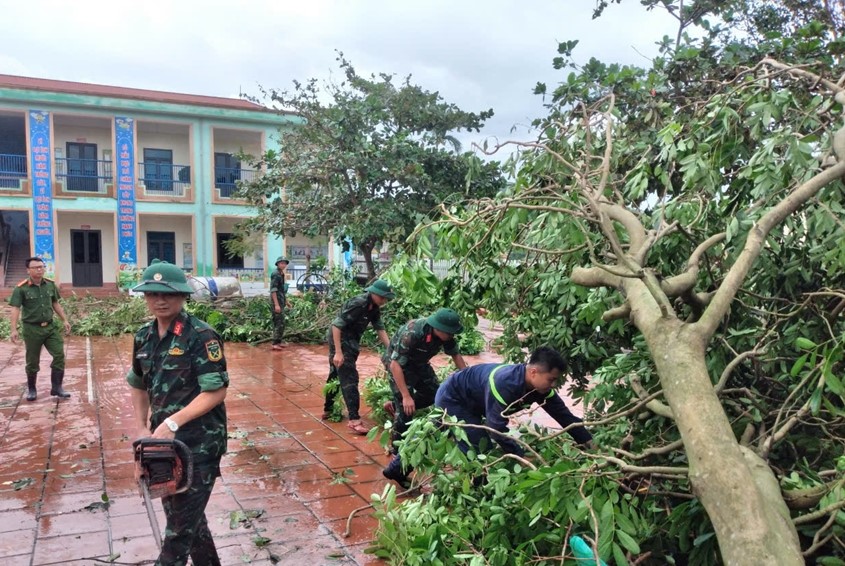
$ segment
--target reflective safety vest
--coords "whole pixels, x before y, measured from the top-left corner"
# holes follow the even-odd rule
[[[503,367],[506,367],[507,364],[503,364],[494,368],[489,375],[489,384],[491,392],[493,395],[501,404],[506,406],[509,405],[503,398],[498,390],[497,390],[494,379],[494,376],[497,371]],[[555,393],[554,389],[549,391],[546,397],[549,398],[553,397]],[[527,365],[526,370],[527,372]]]

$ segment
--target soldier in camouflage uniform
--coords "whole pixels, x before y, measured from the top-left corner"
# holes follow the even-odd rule
[[[399,483],[403,488],[409,487],[410,483],[407,477],[411,470],[401,462],[396,445],[406,430],[415,411],[432,406],[439,384],[430,361],[441,349],[452,358],[458,370],[465,368],[466,364],[458,349],[454,336],[462,332],[463,328],[457,313],[451,309],[441,308],[427,318],[412,320],[400,328],[391,339],[384,361],[390,377],[390,385],[394,398],[392,406],[394,417],[391,435],[393,443],[393,459],[383,471],[384,476]]]
[[[289,264],[289,260],[284,257],[278,257],[275,263],[276,269],[271,276],[270,287],[271,306],[274,328],[272,342],[272,350],[281,350],[283,347],[282,340],[285,328],[285,308],[290,308],[290,304],[286,297],[285,269]]]
[[[20,316],[25,347],[27,387],[26,400],[35,401],[37,396],[36,384],[42,346],[46,347],[52,358],[51,369],[51,395],[61,398],[69,398],[70,394],[66,393],[62,388],[65,368],[64,344],[62,335],[56,327],[53,318],[54,312],[61,320],[66,334],[70,333],[71,327],[59,302],[59,292],[55,283],[44,276],[45,265],[41,257],[31,257],[26,259],[26,266],[30,276],[18,284],[13,291],[8,303],[12,308],[10,321],[11,325],[10,339],[14,343],[18,342],[17,322]]]
[[[193,475],[191,487],[186,492],[161,499],[167,521],[161,552],[155,564],[161,566],[184,566],[190,554],[193,565],[216,566],[221,564],[206,519],[205,510],[216,479],[220,474],[220,459],[226,451],[227,441],[226,412],[224,402],[229,382],[222,340],[207,324],[183,310],[184,303],[191,290],[181,269],[169,263],[154,260],[142,275],[142,283],[133,289],[144,293],[146,304],[156,319],[142,327],[135,336],[132,363],[127,380],[132,389],[132,401],[140,437],[180,440],[191,450],[193,461]]]
[[[380,341],[388,348],[389,340],[380,316],[380,308],[396,296],[389,284],[382,280],[377,280],[365,289],[366,293],[350,298],[343,306],[339,314],[332,322],[327,335],[329,346],[329,375],[326,384],[331,384],[339,381],[344,401],[348,410],[349,421],[348,426],[351,431],[356,434],[366,435],[370,430],[360,421],[359,408],[359,376],[356,365],[360,350],[359,342],[369,323],[377,333]],[[330,388],[326,395],[323,418],[328,418],[331,414],[332,408],[337,392],[337,388]]]

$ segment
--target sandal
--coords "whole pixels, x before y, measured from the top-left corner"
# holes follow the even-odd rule
[[[350,421],[347,425],[351,432],[355,434],[363,436],[369,433],[370,429],[363,424],[359,419],[355,421]]]

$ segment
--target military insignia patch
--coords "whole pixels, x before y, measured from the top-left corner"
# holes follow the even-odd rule
[[[217,340],[211,340],[207,342],[206,341],[205,345],[209,360],[215,362],[220,361],[223,357],[223,353],[220,344]]]
[[[173,346],[168,352],[169,355],[178,356],[180,356],[184,354],[184,350],[178,347],[179,346]]]

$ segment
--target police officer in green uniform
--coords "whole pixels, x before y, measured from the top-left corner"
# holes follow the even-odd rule
[[[286,297],[285,271],[290,261],[285,257],[281,256],[276,259],[275,263],[276,269],[271,276],[270,287],[271,305],[274,331],[273,329],[272,350],[281,350],[283,346],[282,341],[285,328],[285,307],[290,308],[290,304]]]
[[[186,492],[162,498],[167,523],[161,551],[156,566],[184,566],[190,556],[193,564],[212,566],[221,565],[205,514],[205,510],[216,479],[220,474],[220,459],[226,451],[227,443],[226,409],[224,403],[229,382],[222,341],[215,331],[204,322],[182,310],[186,299],[192,291],[181,268],[155,259],[142,275],[142,282],[132,290],[143,293],[148,308],[155,318],[135,334],[131,368],[126,378],[132,389],[132,399],[139,437],[180,440],[191,450],[193,461],[193,475],[191,487]]]
[[[349,420],[348,427],[355,434],[366,435],[370,430],[360,421],[359,376],[356,365],[360,350],[359,341],[370,323],[383,344],[388,348],[389,340],[382,321],[380,308],[396,296],[389,284],[383,280],[377,280],[365,289],[365,293],[351,298],[343,304],[340,312],[329,327],[327,338],[329,345],[329,373],[327,384],[338,382],[348,411]],[[323,418],[329,418],[338,391],[332,387],[326,395]]]
[[[11,341],[16,344],[18,340],[17,322],[20,317],[22,324],[22,331],[25,347],[27,386],[26,400],[33,401],[37,398],[36,384],[41,350],[44,345],[52,357],[51,370],[51,395],[61,398],[71,397],[62,388],[65,370],[64,342],[61,334],[54,324],[54,312],[63,323],[65,333],[69,335],[71,327],[59,301],[59,292],[55,283],[44,276],[45,262],[39,257],[26,258],[26,265],[29,277],[17,284],[8,302],[12,308],[11,319]]]
[[[428,317],[409,321],[396,332],[390,342],[384,361],[390,377],[390,385],[394,398],[392,407],[386,406],[388,410],[393,409],[394,419],[391,435],[393,442],[393,459],[383,471],[385,477],[395,481],[406,489],[410,484],[407,476],[410,471],[409,466],[403,466],[395,443],[400,440],[416,410],[427,408],[433,404],[439,384],[430,361],[441,349],[452,358],[458,370],[468,366],[460,353],[454,336],[462,332],[463,328],[457,313],[453,309],[441,308]]]

